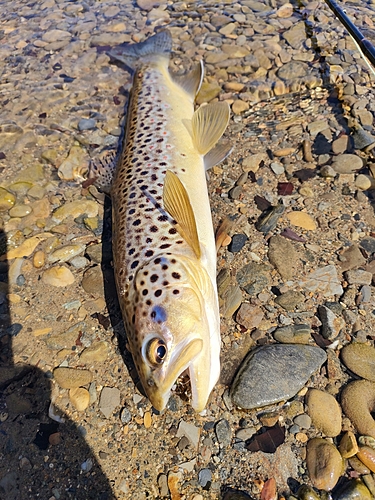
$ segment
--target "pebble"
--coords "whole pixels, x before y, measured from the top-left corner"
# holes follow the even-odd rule
[[[319,316],[322,323],[322,328],[321,332],[322,336],[326,339],[333,340],[338,336],[340,332],[345,326],[345,320],[341,317],[336,316],[332,311],[332,310],[324,305],[320,305],[318,308]]]
[[[86,325],[83,321],[77,323],[67,330],[60,333],[50,335],[46,338],[44,340],[48,348],[56,350],[65,349],[71,349],[71,347],[75,345],[76,340],[79,336],[81,331],[85,331]]]
[[[235,115],[239,115],[244,112],[248,110],[249,110],[250,106],[249,103],[244,101],[240,99],[236,99],[232,105],[232,110]]]
[[[356,455],[359,460],[369,469],[373,472],[375,472],[375,450],[372,448],[368,446],[360,446],[358,451]]]
[[[39,269],[43,267],[45,263],[45,254],[42,250],[38,250],[34,253],[33,260],[33,264],[35,268]]]
[[[375,189],[375,179],[371,176],[363,174],[361,174],[356,177],[355,184],[355,186],[359,189],[363,191],[374,189]]]
[[[296,416],[293,421],[299,428],[306,429],[310,429],[311,425],[311,418],[309,415],[305,414],[301,414],[301,415]]]
[[[270,167],[274,174],[278,176],[284,174],[285,170],[283,165],[279,163],[273,162],[272,162],[270,166]]]
[[[371,500],[374,498],[364,483],[359,479],[353,479],[348,483],[344,484],[338,491],[335,496],[335,500]]]
[[[309,475],[314,487],[320,490],[332,491],[343,472],[343,460],[339,452],[335,446],[324,439],[318,438],[313,438],[308,442],[307,447],[306,463]]]
[[[83,363],[88,364],[96,362],[103,362],[107,359],[109,351],[108,344],[106,341],[100,341],[94,343],[90,346],[83,350],[80,356],[80,361]]]
[[[24,217],[28,215],[32,212],[32,207],[29,205],[21,204],[17,204],[19,205],[14,205],[9,211],[9,215],[12,217]]]
[[[267,234],[275,229],[280,218],[283,214],[285,210],[285,206],[281,203],[271,207],[263,212],[262,213],[255,225],[256,229],[262,233]]]
[[[15,258],[29,257],[34,251],[40,242],[52,236],[52,233],[42,233],[28,238],[16,248],[11,248],[7,253],[7,257],[9,261]]]
[[[52,215],[53,220],[58,223],[61,222],[70,217],[74,219],[78,217],[83,214],[85,214],[89,217],[96,217],[98,214],[98,203],[94,201],[90,200],[77,200],[70,202],[68,202],[56,209]]]
[[[336,295],[342,296],[343,292],[343,289],[340,281],[338,277],[336,267],[333,265],[327,265],[312,272],[305,278],[302,279],[299,283],[300,286],[312,292],[317,292],[321,293],[325,297],[330,297]]]
[[[341,351],[341,359],[347,368],[360,377],[375,382],[375,348],[366,344],[353,342],[344,347]]]
[[[246,235],[244,234],[233,234],[231,242],[228,246],[228,250],[233,253],[236,253],[242,250],[248,239]]]
[[[309,389],[306,396],[306,402],[309,414],[313,424],[316,429],[328,437],[335,437],[340,434],[342,425],[341,410],[339,405],[335,398],[329,393],[316,389]]]
[[[77,126],[79,131],[82,131],[94,129],[96,126],[96,120],[94,119],[87,119],[84,118],[80,119]]]
[[[82,411],[86,410],[89,405],[90,401],[90,395],[88,390],[84,388],[79,387],[77,388],[70,389],[69,394],[69,398],[74,407],[78,410],[76,411]]]
[[[280,295],[275,299],[275,303],[284,309],[289,312],[293,311],[297,306],[303,304],[305,299],[304,295],[300,292],[290,290]]]
[[[257,154],[250,155],[244,158],[242,164],[242,169],[246,172],[251,172],[249,171],[256,173],[259,169],[262,163],[264,163],[267,159],[267,155],[264,153],[255,153]]]
[[[298,490],[297,492],[298,500],[316,500],[321,500],[319,495],[310,487],[306,485],[302,485]],[[295,497],[289,497],[289,500],[297,500]]]
[[[304,212],[298,211],[289,212],[286,216],[290,222],[291,223],[296,226],[308,230],[314,231],[317,227],[316,223],[312,217],[308,214]]]
[[[343,436],[340,441],[339,450],[343,458],[350,458],[354,456],[355,456],[358,451],[358,445],[356,441],[355,435],[351,431],[347,431]]]
[[[132,417],[131,413],[129,409],[125,407],[121,412],[120,417],[121,421],[123,424],[127,424],[131,422]]]
[[[231,398],[236,406],[245,409],[250,409],[262,407],[281,401],[286,401],[295,395],[305,384],[309,377],[326,361],[326,353],[321,349],[316,347],[304,345],[295,345],[273,344],[249,352],[239,369],[230,389]]]
[[[45,284],[50,285],[56,287],[65,287],[71,285],[75,280],[74,276],[71,271],[67,268],[63,266],[56,266],[46,270],[42,275],[42,280]]]
[[[258,264],[254,262],[253,261],[239,269],[236,276],[237,281],[241,288],[242,288],[250,295],[254,295],[262,292],[269,284],[269,267],[265,264]]]
[[[107,419],[110,418],[114,411],[120,404],[120,390],[115,387],[103,387],[100,395],[99,406],[100,410]]]
[[[95,296],[104,296],[104,283],[103,274],[102,270],[100,266],[94,266],[85,271],[83,277],[81,284],[83,288],[86,292]]]
[[[360,247],[370,254],[371,254],[375,253],[375,238],[371,237],[365,237],[367,238],[363,238],[360,242]]]
[[[345,153],[348,147],[348,139],[349,139],[347,135],[343,135],[338,138],[332,142],[332,149],[333,153],[337,155],[340,154]]]
[[[216,423],[215,428],[215,433],[219,443],[224,447],[229,446],[231,442],[232,433],[231,428],[229,422],[225,419],[221,419]]]
[[[311,340],[311,330],[309,325],[301,324],[295,325],[290,325],[279,328],[277,328],[273,334],[274,339],[280,343],[287,344],[308,344]]]
[[[346,249],[339,255],[340,263],[340,267],[343,272],[362,266],[366,263],[366,259],[363,257],[362,253],[357,245],[352,245]]]
[[[204,488],[208,485],[206,484],[212,481],[212,473],[210,469],[207,468],[201,469],[198,474],[198,484]]]
[[[74,245],[66,245],[59,248],[54,251],[48,255],[48,261],[53,263],[56,262],[65,262],[85,251],[85,245],[79,244]]]
[[[179,425],[176,436],[180,438],[184,436],[187,437],[193,448],[196,449],[198,448],[200,433],[200,428],[191,423],[181,420],[179,424]]]
[[[375,383],[367,380],[356,380],[351,382],[343,389],[341,397],[341,405],[344,412],[360,434],[367,435],[375,438],[375,421],[370,413],[375,407]]]
[[[66,389],[72,389],[80,387],[91,383],[93,377],[92,373],[88,370],[77,369],[65,367],[59,367],[54,369],[53,374],[55,380],[60,387]]]
[[[251,330],[258,327],[264,318],[264,314],[261,308],[257,306],[253,306],[248,303],[242,303],[241,306],[236,315],[236,322],[243,326],[249,330]]]
[[[362,159],[356,155],[350,154],[340,154],[333,159],[332,167],[337,173],[342,174],[350,174],[355,172],[358,170],[362,169],[363,165]]]
[[[16,201],[16,197],[11,193],[5,189],[1,187],[0,188],[0,211],[6,211],[12,208],[14,205]]]
[[[290,280],[294,276],[298,262],[298,256],[293,244],[285,238],[279,235],[275,235],[270,238],[269,242],[268,257],[271,264],[276,268],[280,275],[285,280]],[[288,259],[284,258],[288,254]]]
[[[348,282],[351,286],[353,284],[364,285],[370,285],[372,281],[372,273],[361,269],[355,269],[357,270],[352,270],[348,271],[345,273],[345,277]]]

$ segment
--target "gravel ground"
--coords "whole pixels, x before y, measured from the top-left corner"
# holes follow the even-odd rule
[[[373,78],[348,35],[321,1],[290,3],[275,0],[181,2],[145,0],[116,2],[89,0],[85,2],[0,0],[0,390],[0,499],[124,499],[310,499],[326,498],[322,491],[331,489],[334,500],[375,498],[375,423],[370,412],[375,401],[374,294],[375,219],[374,102]],[[93,186],[81,187],[90,159],[117,147],[124,121],[124,108],[131,85],[131,75],[110,62],[105,50],[118,43],[141,41],[164,25],[170,29],[175,44],[171,67],[182,75],[195,60],[204,59],[207,73],[197,103],[227,99],[233,113],[225,138],[235,146],[229,159],[211,170],[208,184],[215,228],[228,216],[230,222],[218,258],[218,280],[222,319],[222,374],[205,411],[197,416],[189,405],[188,381],[181,376],[166,410],[159,414],[142,394],[126,343],[113,280],[110,200]],[[372,33],[375,1],[345,3],[348,13],[367,36]]]

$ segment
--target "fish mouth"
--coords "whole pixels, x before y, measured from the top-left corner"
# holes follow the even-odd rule
[[[147,395],[153,406],[156,410],[161,411],[166,407],[169,399],[171,390],[177,379],[186,369],[190,368],[192,362],[202,350],[203,342],[201,339],[195,339],[186,344],[183,345],[173,353],[168,361],[168,364],[162,372],[156,376],[156,374],[152,374],[148,377],[144,388]]]

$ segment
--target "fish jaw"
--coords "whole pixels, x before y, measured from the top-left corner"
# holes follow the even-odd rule
[[[203,343],[201,339],[194,339],[186,345],[182,345],[177,349],[174,350],[167,367],[163,371],[158,371],[150,369],[146,369],[146,365],[143,365],[143,369],[140,374],[141,379],[145,380],[143,386],[148,398],[155,409],[162,411],[166,406],[170,397],[172,388],[179,376],[188,368],[192,360],[198,355],[202,348]]]

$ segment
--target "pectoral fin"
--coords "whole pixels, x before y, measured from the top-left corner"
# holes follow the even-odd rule
[[[228,124],[230,113],[228,102],[215,102],[201,107],[194,113],[192,120],[192,137],[194,145],[200,154],[205,155],[214,148],[214,147],[223,134]]]
[[[201,253],[195,217],[189,198],[187,191],[177,175],[167,169],[164,182],[163,196],[164,208],[176,222],[176,229],[182,237],[191,247],[194,251],[198,259],[201,257]]]

